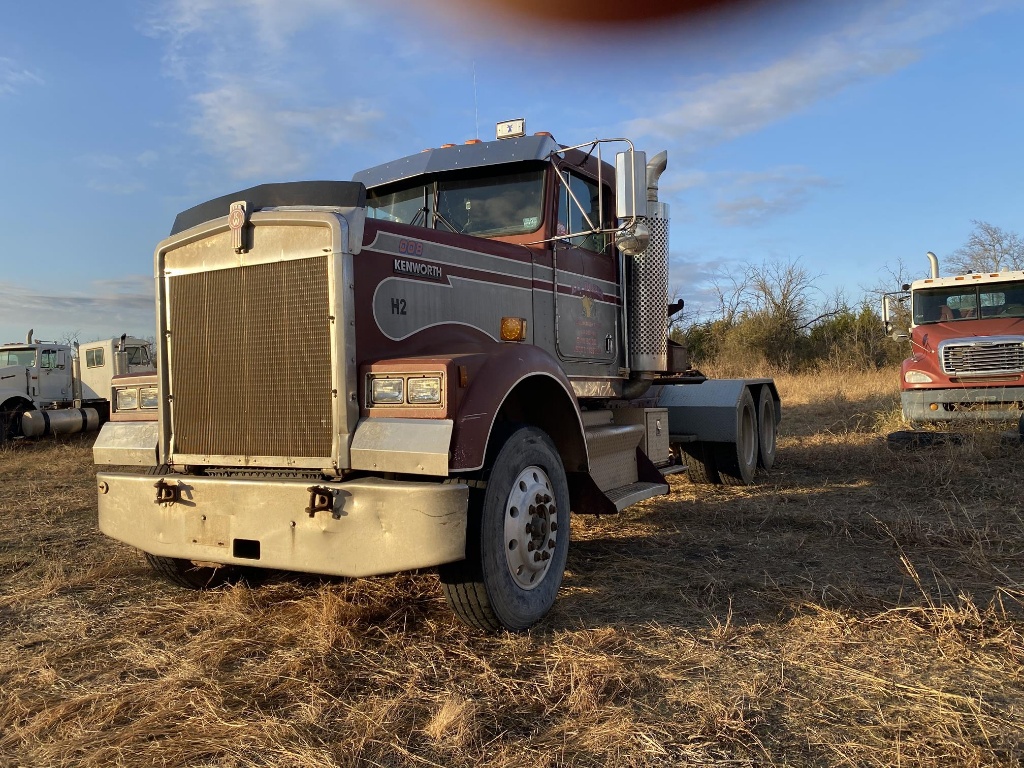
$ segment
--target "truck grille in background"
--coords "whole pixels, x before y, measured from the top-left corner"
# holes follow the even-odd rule
[[[944,372],[951,375],[1019,373],[1024,372],[1024,341],[1008,341],[1006,342],[967,342],[960,344],[945,344],[942,348],[942,363]]]
[[[168,291],[171,355],[172,425],[175,453],[206,455],[322,457],[331,456],[332,414],[330,336],[327,257],[296,260],[175,276],[168,279]]]

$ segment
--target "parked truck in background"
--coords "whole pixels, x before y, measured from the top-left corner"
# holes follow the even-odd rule
[[[996,421],[1017,420],[1024,411],[1024,271],[1008,271],[940,277],[937,257],[929,251],[930,276],[903,286],[901,293],[887,295],[883,300],[883,320],[888,334],[897,339],[910,341],[913,354],[902,362],[900,383],[903,417],[912,426],[938,422]],[[909,301],[910,325],[908,332],[895,331],[894,300]]]
[[[125,336],[77,345],[35,340],[30,329],[25,342],[0,345],[0,440],[20,436],[37,436],[95,430],[109,417],[113,377],[140,371],[154,371],[149,341]],[[154,387],[152,397],[155,402],[156,392]]]
[[[210,201],[178,214],[170,237],[156,246],[159,420],[105,424],[94,455],[98,464],[151,464],[147,475],[107,469],[98,473],[100,530],[144,551],[153,569],[181,585],[200,588],[231,580],[253,567],[357,577],[436,567],[449,605],[464,622],[483,630],[525,629],[546,615],[561,584],[569,540],[569,512],[611,514],[669,490],[665,475],[688,468],[696,481],[742,484],[773,463],[780,402],[772,379],[710,381],[689,367],[684,349],[668,341],[668,206],[658,200],[658,180],[668,161],[664,152],[650,161],[623,138],[562,147],[547,133],[526,136],[520,120],[498,125],[498,141],[445,145],[359,172],[351,182],[297,182],[258,186]],[[620,148],[614,166],[601,158],[610,145]]]

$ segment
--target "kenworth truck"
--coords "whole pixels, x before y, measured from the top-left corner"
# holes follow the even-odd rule
[[[624,138],[564,147],[547,134],[524,135],[521,120],[499,125],[499,141],[443,145],[360,172],[349,182],[294,182],[253,187],[185,210],[154,254],[158,315],[158,422],[107,423],[94,456],[101,465],[151,465],[146,475],[106,470],[97,474],[101,531],[144,551],[153,569],[180,585],[198,588],[229,582],[255,567],[357,577],[436,567],[449,605],[464,622],[484,630],[524,630],[547,614],[561,582],[569,543],[569,512],[609,514],[669,490],[665,475],[689,467],[693,479],[742,485],[773,463],[780,403],[771,379],[709,381],[689,367],[683,347],[668,343],[668,207],[658,200],[658,180],[668,161],[664,152],[650,162]],[[601,158],[610,143],[620,148],[614,166]]]
[[[888,294],[883,301],[883,317],[887,331],[893,338],[911,341],[912,353],[901,365],[901,399],[904,418],[911,426],[937,422],[994,421],[1017,420],[1024,411],[1024,271],[1009,271],[940,277],[937,257],[929,251],[930,276],[903,286],[903,294]],[[893,299],[909,297],[911,315],[910,332],[894,332]]]
[[[153,371],[149,341],[125,336],[76,345],[39,341],[30,329],[24,343],[0,344],[0,440],[22,436],[33,437],[51,434],[66,434],[97,429],[109,417],[113,380],[116,376],[141,371]],[[157,393],[154,387],[152,394],[154,401]]]

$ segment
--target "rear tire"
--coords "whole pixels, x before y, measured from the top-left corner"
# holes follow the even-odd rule
[[[511,433],[496,455],[484,491],[471,491],[465,560],[441,566],[439,572],[443,592],[453,612],[466,624],[488,632],[525,630],[541,620],[552,607],[563,578],[569,540],[569,492],[563,465],[551,439],[536,427],[522,426]]]
[[[237,566],[227,565],[220,567],[203,566],[197,565],[190,560],[156,555],[144,552],[146,559],[153,571],[161,577],[178,586],[195,590],[211,589],[236,583],[245,577],[247,570]],[[145,474],[155,476],[163,476],[169,474],[171,469],[166,465],[148,468]]]
[[[716,461],[722,484],[734,486],[751,485],[758,461],[759,445],[757,422],[753,399],[748,389],[744,389],[738,408],[736,443],[718,443],[716,451]]]
[[[695,442],[680,444],[680,449],[686,456],[687,476],[691,483],[698,484],[707,484],[718,485],[722,483],[716,463],[714,447],[708,443]]]
[[[767,471],[771,469],[775,462],[776,456],[776,440],[777,436],[776,411],[773,397],[769,386],[761,386],[757,408],[758,452],[757,465]]]

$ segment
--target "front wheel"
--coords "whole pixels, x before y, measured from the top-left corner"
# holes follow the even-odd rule
[[[439,571],[442,588],[449,605],[459,618],[469,625],[485,631],[523,631],[541,620],[552,607],[563,578],[569,540],[569,494],[564,468],[554,445],[544,431],[524,425],[511,433],[497,453],[490,472],[486,489],[471,503],[465,560],[442,566]]]
[[[224,566],[200,565],[189,560],[161,556],[145,553],[147,561],[154,572],[175,585],[196,590],[210,589],[233,584],[241,580],[244,575],[242,568],[229,565]]]
[[[149,553],[144,553],[148,563],[154,572],[175,585],[196,590],[209,589],[234,584],[244,577],[246,569],[231,565],[217,566],[195,563],[191,560],[154,555]],[[170,474],[170,468],[166,465],[148,468],[145,474],[153,476],[164,476]]]

